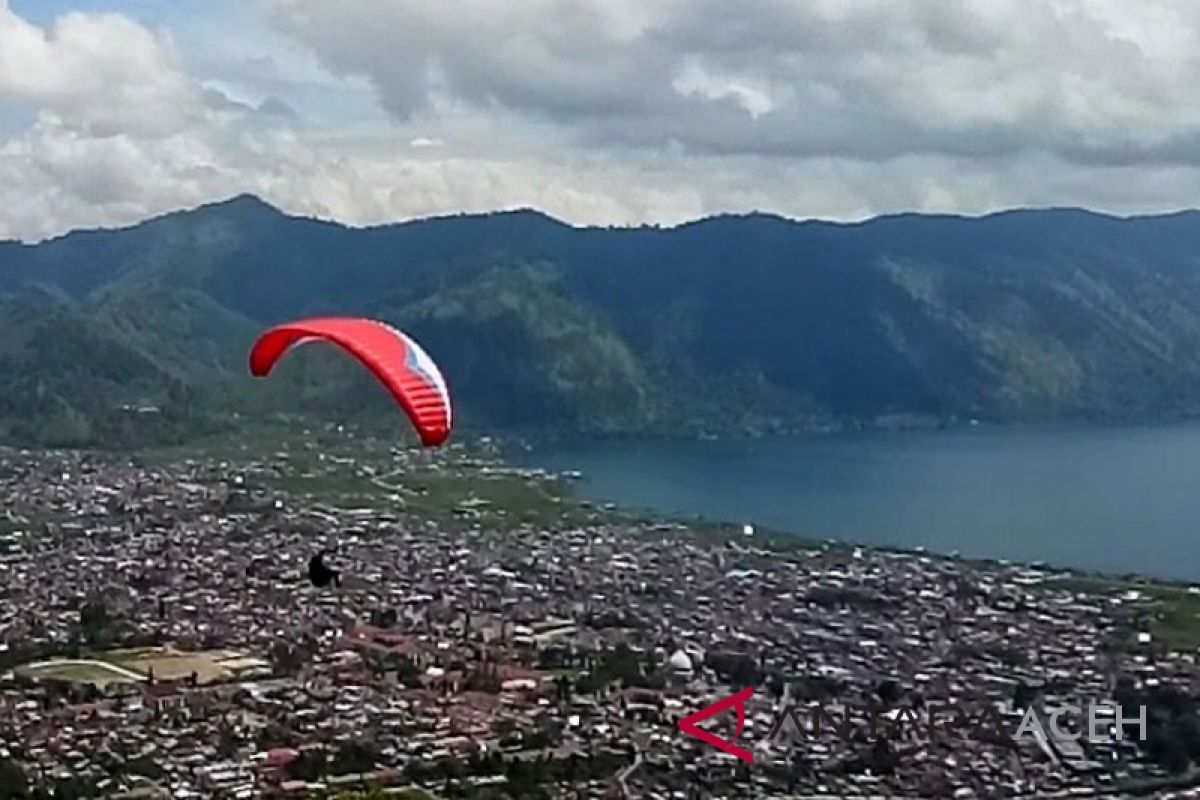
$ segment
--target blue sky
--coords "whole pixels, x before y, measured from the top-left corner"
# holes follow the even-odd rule
[[[157,19],[175,9],[201,8],[205,4],[200,0],[11,0],[10,4],[13,10],[26,19],[39,24],[47,24],[62,14],[73,11],[102,12],[118,12],[132,15],[144,20]]]
[[[49,29],[60,16],[72,12],[95,14],[112,13],[124,15],[173,39],[191,74],[199,80],[231,92],[243,99],[258,102],[272,95],[317,119],[380,122],[387,119],[364,81],[333,80],[321,71],[316,59],[300,45],[288,39],[267,23],[265,16],[252,2],[233,0],[9,0],[12,10],[28,21]]]
[[[1076,205],[1126,214],[1193,206],[1200,175],[1200,5],[1188,0],[769,0],[740,5],[724,0],[213,0],[0,0],[0,238],[38,239],[80,226],[115,225],[243,192],[254,192],[287,211],[364,224],[440,213],[534,206],[573,222],[592,224],[674,223],[721,211],[765,210],[795,217],[853,219],[897,211],[981,213],[1015,206]]]

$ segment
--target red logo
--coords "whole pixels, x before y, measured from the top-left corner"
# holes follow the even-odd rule
[[[749,687],[691,714],[681,719],[678,724],[680,730],[746,762],[753,763],[753,756],[751,752],[698,727],[696,724],[718,714],[732,706],[736,706],[738,716],[737,727],[731,738],[735,740],[741,733],[745,720],[745,702],[753,694],[753,687]]]

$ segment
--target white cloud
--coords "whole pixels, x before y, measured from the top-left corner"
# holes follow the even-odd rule
[[[1122,212],[1175,208],[1192,203],[1200,162],[1200,7],[1179,1],[1071,0],[624,0],[390,1],[257,0],[257,6],[238,5],[236,26],[218,15],[155,29],[121,14],[66,14],[43,28],[24,20],[0,1],[0,237],[40,238],[74,227],[130,223],[156,213],[250,191],[288,210],[366,224],[436,213],[533,206],[578,223],[678,222],[706,213],[758,209],[798,216],[854,218],[901,210],[982,212],[1015,205],[1080,205]]]
[[[593,143],[609,139],[652,146],[672,139],[700,152],[883,159],[924,152],[985,157],[1035,149],[1077,162],[1200,162],[1200,5],[1177,2],[1136,3],[1082,0],[765,0],[745,4],[720,0],[645,0],[641,2],[530,0],[448,2],[349,0],[332,5],[321,0],[262,0],[283,27],[310,45],[332,69],[371,78],[387,108],[403,120],[427,110],[444,94],[481,107],[494,104],[531,117],[556,120]]]
[[[192,125],[202,108],[193,86],[180,71],[172,43],[118,14],[87,15],[74,13],[61,17],[48,32],[23,21],[7,8],[7,0],[0,0],[0,97],[9,96],[31,102],[62,125],[92,136],[123,134],[146,136],[168,136]]]
[[[425,137],[416,137],[409,141],[409,147],[426,149],[431,148],[439,148],[444,146],[445,144],[441,139]]]

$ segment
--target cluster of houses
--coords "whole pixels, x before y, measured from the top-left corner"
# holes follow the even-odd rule
[[[1015,730],[1028,708],[1113,703],[1117,681],[1192,693],[1197,675],[1194,654],[1165,652],[1147,633],[1125,648],[1112,645],[1147,602],[1135,594],[1080,592],[1049,570],[827,546],[780,550],[757,546],[753,536],[711,543],[674,527],[599,520],[578,528],[446,526],[400,514],[305,507],[282,495],[251,489],[253,466],[200,459],[168,467],[65,453],[1,453],[0,463],[0,755],[35,785],[80,780],[101,796],[221,797],[306,796],[316,790],[367,785],[511,789],[532,780],[554,797],[1021,796],[1101,796],[1128,782],[1166,777],[1136,740],[1084,742],[1062,737],[906,736],[893,739],[833,729],[779,733],[781,714],[818,707],[980,707]],[[746,687],[753,687],[737,743],[755,753],[751,765],[679,731],[678,719]],[[121,645],[194,653],[230,649],[219,670],[102,678],[109,648]],[[324,547],[345,576],[342,588],[316,588],[303,579],[308,557]],[[714,733],[732,738],[737,714],[712,719]],[[78,661],[79,669],[28,671],[23,664]]]

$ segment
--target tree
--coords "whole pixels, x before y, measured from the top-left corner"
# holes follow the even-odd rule
[[[1013,701],[1014,706],[1018,709],[1023,709],[1028,708],[1036,699],[1038,691],[1023,681],[1018,681],[1014,688]]]
[[[36,800],[52,800],[89,800],[99,795],[95,783],[79,776],[57,780],[50,791],[40,787],[33,792],[30,796]]]
[[[641,667],[638,657],[630,647],[622,642],[613,649],[605,652],[602,657],[598,673],[607,684],[619,679],[624,685],[632,685],[641,675]]]
[[[84,603],[80,610],[79,631],[83,640],[88,646],[99,647],[110,643],[113,637],[113,627],[115,623],[103,599]]]
[[[420,669],[412,659],[406,656],[399,656],[394,662],[399,682],[407,686],[414,686],[419,684],[422,673]]]
[[[296,738],[292,731],[277,722],[270,722],[259,733],[256,743],[259,749],[267,750],[279,747],[289,747],[295,744]]]
[[[873,742],[868,762],[872,772],[878,775],[889,774],[896,768],[898,759],[893,749],[885,737],[879,737]]]
[[[379,753],[373,744],[364,740],[356,740],[343,743],[335,754],[331,764],[331,771],[335,774],[350,774],[370,772],[374,770],[379,757]]]
[[[897,703],[901,697],[901,692],[899,686],[895,680],[887,679],[880,682],[876,688],[876,694],[884,705],[889,707]]]
[[[508,779],[507,792],[514,798],[542,797],[544,794],[539,785],[545,776],[543,772],[543,767],[540,763],[534,762],[528,763],[520,759],[513,759],[509,764],[505,774]]]
[[[230,725],[223,723],[218,726],[218,741],[216,746],[218,755],[224,759],[229,759],[234,757],[238,750],[239,741],[235,731]]]
[[[383,609],[378,609],[372,612],[370,618],[371,625],[378,628],[390,629],[396,626],[398,621],[398,614],[395,608],[385,608]]]
[[[290,779],[312,782],[318,780],[326,774],[329,768],[328,760],[324,753],[317,751],[303,752],[285,766],[284,771]]]
[[[164,774],[163,770],[160,764],[152,758],[144,757],[140,757],[131,761],[124,765],[127,772],[143,776],[155,780],[161,779]]]
[[[0,800],[15,800],[19,798],[25,798],[29,797],[29,791],[27,779],[23,771],[17,763],[7,759],[0,759]]]

